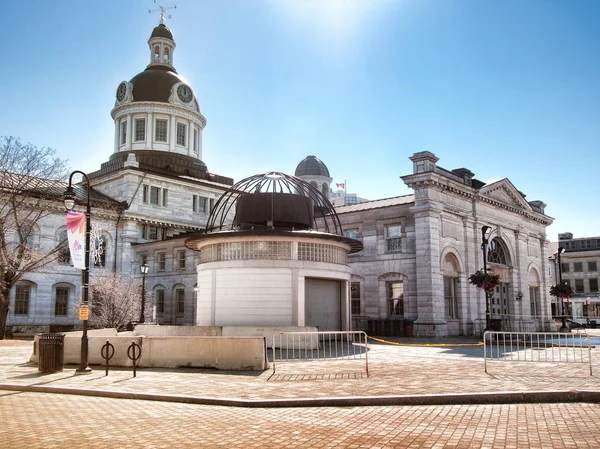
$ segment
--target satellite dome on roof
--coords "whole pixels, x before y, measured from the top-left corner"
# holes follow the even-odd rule
[[[321,160],[314,156],[308,156],[299,163],[295,171],[295,176],[323,176],[330,177],[328,168],[326,166]]]
[[[160,37],[167,38],[173,40],[173,36],[171,32],[167,26],[166,28],[166,25],[161,23],[156,27],[154,29],[151,35],[151,38]]]

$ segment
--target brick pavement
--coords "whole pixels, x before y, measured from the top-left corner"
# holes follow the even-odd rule
[[[440,403],[491,402],[522,402],[526,400],[521,396],[501,398],[504,393],[559,392],[559,396],[533,397],[534,401],[581,401],[581,396],[566,397],[562,392],[575,390],[592,393],[585,398],[600,396],[600,353],[595,357],[594,376],[589,376],[586,365],[579,364],[513,363],[494,362],[488,366],[489,375],[485,373],[483,367],[482,348],[477,346],[397,346],[372,342],[369,355],[370,377],[361,372],[361,366],[349,366],[347,362],[321,363],[307,362],[301,365],[278,365],[276,376],[270,372],[228,372],[198,369],[140,369],[136,378],[132,377],[131,369],[114,369],[106,377],[103,368],[95,366],[91,375],[73,376],[74,366],[54,374],[39,374],[36,365],[28,363],[32,343],[6,343],[0,345],[0,388],[24,389],[28,388],[67,389],[95,394],[108,393],[132,398],[136,394],[156,395],[154,400],[169,396],[179,400],[190,398],[218,401],[295,401],[278,405],[308,405],[309,401],[320,400],[317,404],[324,405],[333,399],[362,398],[363,403],[437,403],[423,401],[428,398],[438,399],[450,394],[462,396]],[[376,401],[372,398],[391,398],[397,402]],[[399,398],[410,399],[414,402],[399,402]],[[463,343],[474,340],[457,340]],[[419,341],[411,338],[412,343]]]
[[[530,448],[535,449],[600,448],[600,407],[596,404],[532,404],[425,406],[409,407],[395,406],[373,407],[271,408],[253,409],[88,397],[0,391],[0,447],[13,449],[100,448],[194,448],[198,447],[257,448],[428,448]]]

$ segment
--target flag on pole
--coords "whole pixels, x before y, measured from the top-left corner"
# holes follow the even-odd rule
[[[85,214],[69,211],[66,218],[67,226],[67,234],[70,253],[72,262],[74,267],[83,270],[85,269],[85,235],[86,219]]]
[[[345,183],[336,183],[336,187],[338,188],[345,189]]]

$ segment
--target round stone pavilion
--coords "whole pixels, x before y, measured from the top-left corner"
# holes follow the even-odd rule
[[[208,220],[206,232],[195,234],[186,239],[186,246],[199,252],[197,311],[196,324],[204,326],[316,326],[322,331],[350,330],[350,282],[351,271],[347,261],[348,254],[362,250],[362,242],[344,236],[339,220],[329,200],[311,184],[296,177],[277,172],[269,172],[245,179],[232,186],[216,203]]]

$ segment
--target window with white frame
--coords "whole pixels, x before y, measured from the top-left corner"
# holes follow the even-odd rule
[[[185,311],[185,289],[181,288],[179,288],[175,290],[175,294],[177,306],[177,310],[178,314],[183,314]]]
[[[402,229],[400,224],[385,225],[386,241],[386,245],[387,251],[397,251],[401,250],[401,235]]]
[[[181,250],[177,251],[177,257],[178,269],[185,269],[186,267],[186,255],[185,250]]]
[[[167,142],[168,135],[167,131],[168,127],[168,120],[164,119],[156,119],[155,122],[155,141],[158,142]]]
[[[158,253],[157,254],[157,270],[160,271],[165,271],[166,267],[166,253],[162,252]]]
[[[125,145],[126,141],[127,131],[127,120],[122,120],[120,123],[120,145]]]
[[[187,125],[182,123],[178,122],[176,128],[177,133],[176,138],[177,145],[184,146],[185,148],[186,144],[187,132]]]
[[[207,213],[207,198],[205,197],[200,196],[196,195],[193,195],[193,212],[202,213]]]
[[[361,315],[361,297],[360,282],[351,282],[351,311],[352,315]]]
[[[68,303],[70,290],[69,287],[56,287],[55,292],[55,305],[54,316],[67,316],[68,310]]]
[[[445,310],[445,316],[448,318],[458,318],[458,309],[457,292],[458,278],[447,276],[443,276],[444,288]]]
[[[149,203],[154,205],[158,205],[159,203],[159,195],[160,189],[157,187],[150,187],[150,199]]]
[[[162,189],[162,205],[163,207],[167,207],[168,203],[168,189]]]
[[[145,118],[137,118],[139,119],[135,119],[135,141],[137,142],[146,140],[146,122]]]
[[[388,312],[389,316],[404,316],[404,308],[403,281],[390,281],[386,283],[386,288],[388,304],[389,307]]]
[[[197,128],[194,128],[193,141],[193,150],[194,154],[198,155],[199,151],[199,132]]]
[[[162,314],[164,313],[165,303],[165,293],[164,289],[157,289],[156,292],[156,300],[157,308],[156,310],[157,314]]]
[[[29,308],[31,289],[29,284],[24,283],[20,284],[17,284],[15,290],[15,302],[14,315],[28,315]]]
[[[150,240],[158,240],[162,239],[163,234],[163,230],[155,226],[147,225],[142,225],[141,232],[141,234],[142,238]]]

